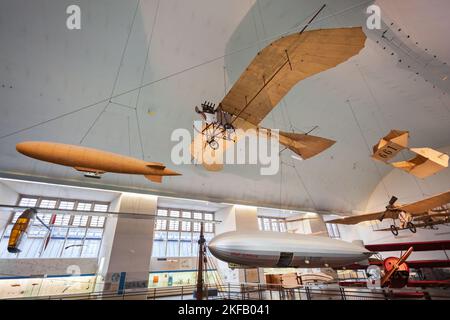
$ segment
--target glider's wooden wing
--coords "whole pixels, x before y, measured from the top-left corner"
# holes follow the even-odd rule
[[[305,32],[301,34],[297,33],[282,38],[274,42],[260,52],[235,84],[223,100],[221,104],[223,110],[254,125],[258,125],[266,116],[298,82],[309,77],[337,66],[360,52],[364,46],[366,37],[361,27],[349,28],[325,29]]]
[[[414,203],[401,206],[400,209],[413,215],[418,215],[426,213],[430,210],[450,203],[450,191],[444,193],[422,200]]]
[[[399,214],[391,211],[386,212],[382,211],[382,212],[371,213],[367,214],[352,216],[346,217],[344,218],[327,221],[327,223],[340,224],[348,225],[352,225],[367,221],[378,220],[382,217],[385,219],[390,218],[392,218],[397,219]]]
[[[398,169],[402,170],[415,176],[422,179],[430,176],[448,167],[449,159],[448,155],[430,148],[410,148],[411,151],[417,154],[415,157],[409,160],[405,161],[391,163],[392,166]]]

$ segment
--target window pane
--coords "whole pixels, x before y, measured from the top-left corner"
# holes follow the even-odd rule
[[[50,222],[52,215],[53,214],[46,214],[38,213],[37,215],[44,223],[48,225]],[[36,225],[42,225],[40,221],[37,219],[36,219],[33,224]]]
[[[94,227],[103,228],[104,226],[105,221],[105,217],[103,216],[91,216],[90,227]]]
[[[169,230],[173,231],[177,231],[179,228],[179,221],[177,220],[169,220]]]
[[[211,223],[205,223],[204,225],[205,227],[204,232],[207,233],[212,233],[213,231],[213,224]]]
[[[45,258],[59,258],[64,244],[64,238],[61,239],[59,238],[54,237],[54,233],[52,231],[52,235],[47,246],[47,247],[40,257]]]
[[[56,207],[56,200],[54,200],[42,199],[39,205],[40,208],[44,208],[53,209]]]
[[[97,257],[98,255],[101,243],[101,240],[86,240],[82,249],[81,257],[85,258],[92,257]]]
[[[156,230],[166,230],[167,228],[167,220],[157,219],[156,222]]]
[[[89,228],[86,233],[86,240],[101,240],[102,238],[103,233],[103,229],[95,228]]]
[[[280,231],[278,229],[278,221],[277,219],[273,219],[271,220],[272,226],[272,231],[276,232]]]
[[[74,226],[87,226],[87,223],[89,216],[85,215],[75,215],[73,219],[72,224]]]
[[[79,204],[78,202],[77,209],[79,211],[90,211],[92,206],[92,204],[90,203],[84,203],[80,202]]]
[[[55,225],[62,225],[66,226],[69,225],[69,220],[70,222],[71,215],[65,214],[57,214],[56,217],[55,221]]]
[[[39,238],[30,237],[23,242],[22,252],[18,253],[18,258],[21,259],[38,258],[40,254],[43,244],[43,237]]]
[[[187,211],[183,211],[182,213],[182,217],[185,218],[190,219],[192,215],[191,216],[191,212]]]
[[[266,218],[263,218],[263,223],[264,229],[265,231],[269,231],[271,230],[270,225],[270,219]]]
[[[202,213],[198,212],[195,212],[194,215],[194,219],[198,219],[201,220],[203,219],[202,215],[203,217]]]
[[[34,225],[30,227],[28,231],[28,237],[31,238],[43,238],[48,232],[48,231],[44,226],[40,225]]]
[[[59,209],[66,210],[73,210],[75,205],[75,202],[69,201],[61,201],[59,205]]]
[[[197,257],[199,249],[198,243],[200,235],[200,233],[193,233],[192,236],[192,255]]]
[[[82,248],[82,240],[67,240],[64,247],[63,252],[61,257],[66,258],[75,258],[80,256]]]
[[[192,236],[190,232],[185,232],[180,234],[180,257],[188,257],[192,256],[192,240],[191,238]]]
[[[213,214],[207,213],[204,214],[204,219],[207,220],[212,221],[213,219]]]
[[[178,257],[179,255],[179,233],[177,232],[170,232],[168,233],[167,244],[167,257]]]
[[[83,240],[85,236],[86,232],[86,228],[70,228],[68,232],[67,240],[63,251],[62,257],[78,257],[80,256],[83,244]]]
[[[20,201],[19,206],[28,207],[35,207],[37,202],[37,198],[22,198]]]
[[[182,225],[181,230],[184,231],[191,231],[191,222],[187,221],[182,221],[181,223]]]
[[[155,232],[154,234],[154,238],[152,252],[152,256],[155,257],[165,257],[166,255],[166,245],[167,233],[165,232]]]
[[[180,217],[180,213],[179,211],[175,211],[171,210],[170,212],[170,216],[173,217]]]
[[[162,209],[158,209],[157,215],[160,216],[168,216],[168,214],[167,210]]]
[[[193,231],[196,232],[200,232],[201,228],[201,223],[197,222],[194,222],[193,225]]]
[[[261,230],[263,230],[262,219],[260,218],[258,218],[258,222],[259,230],[263,231]]]
[[[108,208],[108,205],[102,204],[95,204],[94,207],[94,211],[97,212],[107,212]]]

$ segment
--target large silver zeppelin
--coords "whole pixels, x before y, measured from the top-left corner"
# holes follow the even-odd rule
[[[229,263],[246,266],[257,267],[303,267],[307,268],[330,267],[341,267],[365,260],[374,253],[367,250],[361,245],[333,239],[325,237],[286,233],[257,231],[255,232],[229,232],[221,234],[212,239],[208,245],[210,252],[218,259]]]

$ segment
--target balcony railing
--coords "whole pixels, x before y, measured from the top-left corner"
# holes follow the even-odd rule
[[[284,287],[280,285],[266,284],[253,284],[248,283],[244,284],[205,285],[205,300],[386,300],[409,299],[422,299],[433,300],[450,299],[450,291],[435,289],[420,291],[413,289],[392,290],[388,289],[375,289],[344,287],[333,285],[298,286],[290,288]],[[122,294],[117,294],[117,292],[96,292],[88,294],[53,296],[28,297],[24,299],[43,300],[153,300],[164,300],[168,299],[177,300],[194,300],[193,294],[196,289],[196,285],[184,286],[152,288],[147,290],[137,291],[129,291]]]

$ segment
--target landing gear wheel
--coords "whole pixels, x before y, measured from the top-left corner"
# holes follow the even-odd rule
[[[220,149],[219,148],[219,144],[216,140],[212,139],[214,140],[210,140],[208,143],[210,147],[214,150]]]
[[[399,230],[398,229],[395,225],[391,225],[390,228],[391,231],[394,236],[397,236],[399,234]]]
[[[416,227],[413,223],[409,222],[407,223],[407,227],[412,233],[416,233],[417,231]]]

